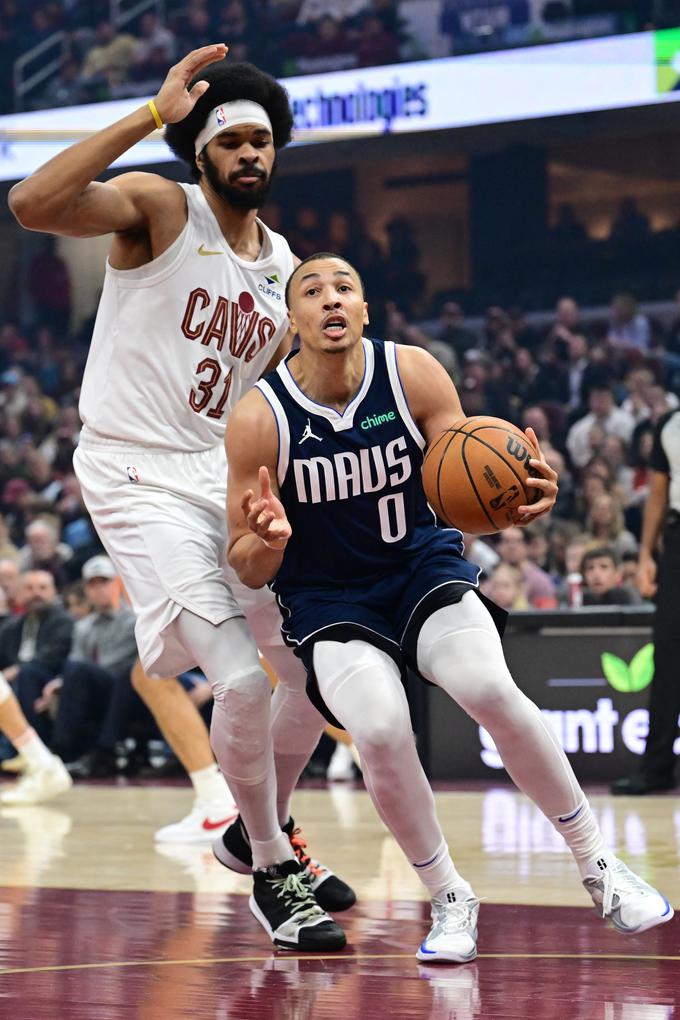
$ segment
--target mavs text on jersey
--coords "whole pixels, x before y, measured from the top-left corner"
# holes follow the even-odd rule
[[[297,386],[288,366],[295,352],[256,385],[270,405],[277,422],[279,443],[277,473],[280,497],[293,530],[280,569],[271,583],[284,617],[282,629],[285,640],[300,651],[319,637],[350,635],[374,642],[400,660],[407,632],[424,609],[429,614],[441,605],[457,601],[465,591],[477,586],[479,569],[464,559],[461,532],[439,525],[422,489],[421,472],[425,441],[410,413],[399,378],[395,344],[363,339],[365,371],[359,390],[343,412],[315,403]]]

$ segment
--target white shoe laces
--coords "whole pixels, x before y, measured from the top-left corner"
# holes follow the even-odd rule
[[[300,874],[291,874],[283,878],[270,881],[277,895],[283,899],[287,907],[291,909],[297,918],[305,920],[320,916],[324,912],[315,900],[308,884]]]
[[[621,861],[617,861],[612,867],[605,870],[603,878],[603,885],[602,916],[607,917],[611,912],[614,906],[614,897],[618,896],[620,906],[629,895],[649,895],[649,889],[646,883],[636,875]]]
[[[452,903],[436,899],[432,900],[433,919],[437,926],[441,926],[442,934],[453,934],[467,929],[473,926],[472,910],[481,902],[476,898],[470,895],[465,901]]]

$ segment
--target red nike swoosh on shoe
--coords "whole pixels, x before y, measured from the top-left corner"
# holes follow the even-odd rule
[[[207,818],[202,821],[202,828],[207,831],[215,830],[223,827],[233,821],[237,814],[234,814],[221,821],[212,822]]]

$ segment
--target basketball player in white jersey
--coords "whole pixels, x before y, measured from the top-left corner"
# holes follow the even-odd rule
[[[86,504],[104,545],[120,573],[138,620],[136,633],[142,667],[151,678],[171,677],[197,664],[206,674],[215,695],[210,742],[241,813],[222,863],[255,874],[251,908],[279,945],[304,950],[334,950],[345,944],[344,932],[319,905],[349,906],[355,900],[350,888],[303,854],[287,811],[291,791],[325,724],[304,696],[304,670],[278,640],[279,613],[267,589],[239,604],[225,575],[226,553],[224,428],[230,409],[287,346],[288,327],[283,288],[295,262],[286,242],[256,218],[270,187],[277,150],[290,140],[292,117],[287,95],[275,80],[248,64],[227,64],[224,44],[194,50],[170,70],[154,101],[62,153],[12,189],[9,204],[20,223],[30,229],[79,237],[113,233],[103,292],[83,382],[80,409],[84,429],[74,461]],[[102,185],[94,179],[131,146],[165,123],[169,147],[190,165],[197,185],[181,185],[151,174],[125,173]],[[274,697],[258,657],[258,644],[280,678]]]

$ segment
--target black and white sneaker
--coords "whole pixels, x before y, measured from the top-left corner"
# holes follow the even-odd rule
[[[341,950],[346,944],[345,933],[336,922],[321,909],[298,862],[291,860],[253,872],[254,884],[249,906],[252,913],[268,933],[273,943],[279,948],[309,952],[324,952]]]
[[[309,882],[319,905],[322,909],[331,912],[339,912],[350,908],[356,903],[356,896],[352,888],[323,864],[309,856],[306,843],[299,828],[295,828],[293,819],[281,828],[289,838],[293,850],[304,874]],[[234,871],[244,874],[250,874],[252,869],[252,856],[249,838],[244,824],[239,816],[213,844],[213,853],[220,863]]]

